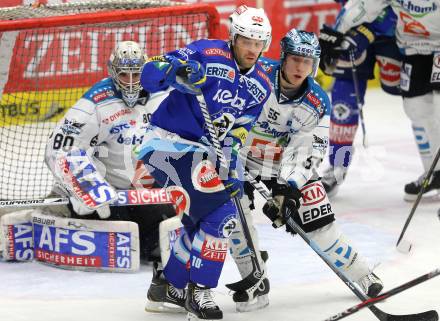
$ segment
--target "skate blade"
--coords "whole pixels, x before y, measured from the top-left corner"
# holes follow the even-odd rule
[[[236,311],[239,312],[249,312],[265,308],[269,305],[269,299],[267,294],[259,296],[250,301],[244,302],[236,302]]]
[[[218,319],[211,319],[213,318],[207,319],[202,319],[197,317],[194,313],[188,312],[186,321],[218,321]]]
[[[184,308],[174,304],[163,302],[161,302],[147,301],[145,308],[146,313],[147,312],[162,313],[185,313],[186,311]]]
[[[428,192],[423,194],[421,199],[420,201],[424,203],[438,202],[440,199],[440,193],[439,195],[440,190],[432,190]],[[404,194],[404,200],[408,202],[413,202],[417,199],[418,195],[410,194]]]

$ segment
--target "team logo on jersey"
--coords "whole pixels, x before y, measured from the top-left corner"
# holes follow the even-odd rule
[[[216,129],[217,130],[218,138],[221,142],[225,138],[226,134],[230,131],[233,126],[235,121],[235,117],[232,114],[228,113],[223,113],[212,122]]]
[[[236,228],[238,224],[238,220],[236,219],[235,215],[230,215],[223,219],[223,220],[219,227],[219,231],[218,235],[228,238]]]
[[[185,189],[179,186],[170,186],[166,188],[167,192],[168,193],[172,203],[174,204],[176,212],[176,215],[183,215],[184,213],[189,214],[190,203],[190,199],[188,194]]]
[[[206,75],[209,76],[217,78],[224,79],[232,83],[234,82],[235,78],[235,70],[231,67],[227,65],[223,64],[213,63],[208,63],[206,66]]]
[[[204,160],[196,166],[192,175],[192,182],[195,189],[202,192],[209,193],[213,193],[219,191],[221,191],[225,189],[214,166],[210,160]]]
[[[351,114],[351,110],[349,106],[343,103],[339,102],[338,102],[334,104],[332,112],[334,117],[337,121],[342,123],[347,122]]]
[[[66,136],[67,135],[78,135],[81,133],[82,129],[85,125],[85,123],[80,123],[74,120],[75,119],[70,120],[66,118],[65,120],[64,118],[64,123],[60,128]]]

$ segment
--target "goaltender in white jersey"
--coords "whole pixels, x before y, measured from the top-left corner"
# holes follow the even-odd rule
[[[246,147],[242,151],[246,165],[251,175],[260,179],[272,192],[273,197],[280,203],[281,209],[277,215],[270,217],[273,221],[280,217],[287,207],[295,207],[292,211],[293,218],[302,228],[332,259],[337,267],[343,270],[352,281],[357,282],[369,296],[376,296],[383,287],[381,281],[369,268],[362,257],[342,234],[334,222],[334,214],[317,172],[318,167],[326,152],[328,141],[330,102],[326,92],[313,80],[319,64],[320,48],[316,35],[309,32],[291,29],[281,41],[281,63],[261,60],[273,85],[273,92],[247,139]],[[264,271],[263,281],[256,287],[236,291],[233,297],[239,311],[248,311],[266,306],[268,302],[269,283],[264,262],[268,257],[260,252],[256,232],[252,225],[253,194],[254,190],[250,184],[245,182],[245,196],[241,199],[259,261]],[[252,272],[251,255],[241,228],[239,226],[231,237],[231,251],[243,279]]]
[[[161,205],[109,207],[109,203],[116,199],[116,190],[132,190],[138,188],[153,188],[154,181],[142,162],[136,160],[133,154],[133,148],[142,144],[145,130],[151,115],[165,97],[164,93],[150,94],[140,86],[140,75],[147,58],[137,42],[125,41],[118,44],[109,58],[108,67],[110,76],[96,83],[70,108],[56,126],[47,143],[45,159],[57,182],[56,192],[68,196],[70,200],[69,206],[71,217],[75,218],[120,220],[133,221],[139,224],[141,257],[152,259],[159,252],[153,253],[158,244],[158,224],[166,217],[176,215],[171,205]]]

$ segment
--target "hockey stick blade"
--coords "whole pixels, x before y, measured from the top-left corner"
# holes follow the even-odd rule
[[[350,315],[355,313],[364,308],[374,305],[408,289],[426,281],[435,277],[440,274],[440,269],[436,269],[415,279],[409,281],[388,291],[377,297],[371,298],[356,305],[325,320],[323,321],[334,321],[342,319]],[[431,310],[426,312],[404,316],[388,315],[386,320],[425,320],[434,321],[438,320],[438,315],[436,311]]]
[[[252,273],[248,275],[248,276],[241,280],[234,283],[226,284],[225,286],[229,289],[236,292],[241,291],[245,291],[255,286],[259,283],[264,279],[263,276],[258,273]]]

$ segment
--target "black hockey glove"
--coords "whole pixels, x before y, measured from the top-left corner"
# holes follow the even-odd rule
[[[278,184],[278,183],[272,186],[272,195],[278,206],[270,202],[266,202],[263,208],[263,213],[267,216],[272,220],[274,226],[277,227],[284,225],[289,217],[293,219],[298,210],[300,206],[300,200],[302,196],[301,192],[296,188],[294,188],[288,184]],[[293,234],[297,234],[287,225],[286,226],[286,231]]]
[[[336,65],[336,62],[341,53],[340,48],[345,35],[337,31],[326,25],[325,24],[321,30],[320,29],[319,40],[321,50],[320,67],[325,74],[331,75]]]

